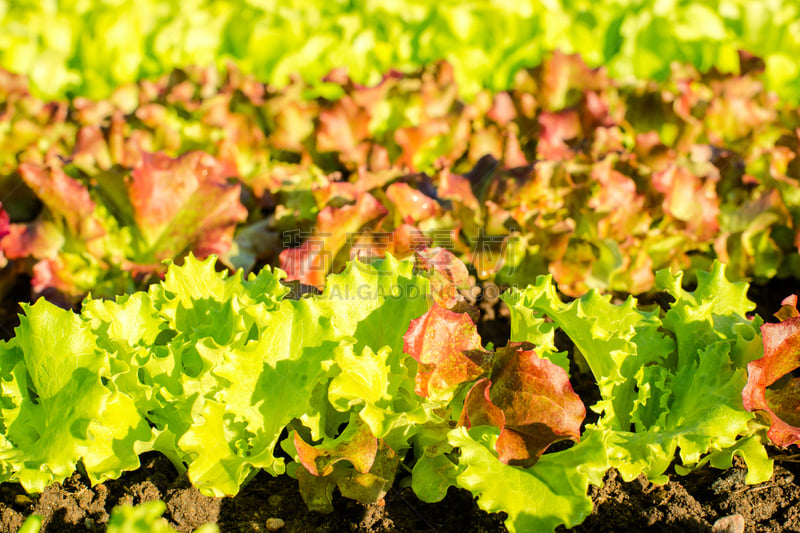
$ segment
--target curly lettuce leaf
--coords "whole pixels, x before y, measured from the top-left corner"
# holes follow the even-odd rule
[[[189,256],[184,267],[171,268],[163,284],[152,288],[150,294],[169,328],[177,333],[169,342],[167,354],[175,363],[166,367],[154,356],[143,367],[149,380],[173,384],[160,394],[160,406],[149,411],[160,427],[170,432],[174,441],[164,440],[177,448],[179,454],[189,458],[189,478],[203,491],[214,495],[235,494],[254,468],[265,469],[276,474],[284,472],[283,460],[274,456],[274,449],[283,430],[292,420],[312,412],[312,393],[318,382],[325,380],[332,365],[330,358],[339,338],[326,311],[308,300],[281,300],[288,290],[278,282],[282,275],[265,270],[242,281],[240,271],[234,276],[215,272],[213,258],[201,262]]]
[[[403,352],[403,336],[412,320],[424,314],[431,306],[431,284],[427,278],[414,272],[414,263],[410,261],[400,261],[388,253],[385,258],[365,263],[357,258],[349,262],[343,272],[328,276],[325,291],[315,300],[334,316],[333,321],[344,335],[352,335],[355,340],[354,348],[357,352],[367,345],[375,352],[387,345],[395,355]]]
[[[402,352],[402,331],[431,305],[427,278],[413,274],[413,263],[396,261],[392,256],[367,264],[355,260],[343,273],[329,277],[325,294],[299,300],[282,299],[289,290],[278,282],[284,275],[266,270],[243,281],[241,271],[232,276],[215,271],[212,259],[201,262],[189,256],[183,266],[171,266],[163,282],[148,293],[168,332],[174,332],[164,347],[151,354],[140,354],[144,380],[164,384],[161,390],[145,403],[157,403],[147,411],[160,432],[158,444],[187,463],[190,480],[208,494],[234,494],[255,468],[278,474],[284,471],[283,460],[274,454],[282,430],[299,420],[315,441],[346,443],[350,437],[339,434],[338,427],[349,418],[390,442],[397,451],[405,449],[417,423],[424,423],[433,415],[413,392],[414,360]],[[391,461],[382,467],[381,480],[389,476]]]
[[[341,412],[355,411],[372,433],[398,452],[409,447],[409,440],[417,433],[424,430],[425,424],[438,422],[441,418],[434,413],[434,409],[440,405],[427,403],[415,391],[413,360],[404,354],[399,356],[386,347],[375,353],[366,345],[359,356],[348,343],[336,353],[336,362],[341,372],[332,379],[327,389],[327,398],[333,408]]]
[[[550,531],[561,525],[572,527],[582,522],[592,511],[592,503],[587,494],[589,484],[601,486],[604,473],[610,466],[604,443],[604,432],[593,431],[580,443],[567,450],[545,455],[531,468],[520,468],[507,465],[499,461],[493,449],[498,436],[496,428],[483,427],[468,431],[463,427],[448,432],[448,441],[450,445],[459,449],[457,472],[452,472],[459,487],[469,490],[477,497],[478,506],[488,512],[505,512],[509,515],[505,524],[510,532],[522,531]]]

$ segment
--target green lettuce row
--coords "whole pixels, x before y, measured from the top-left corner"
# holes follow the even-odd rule
[[[332,278],[329,291],[317,299],[283,300],[289,289],[279,283],[284,274],[266,269],[244,281],[241,271],[232,276],[215,273],[213,257],[201,263],[189,255],[184,266],[170,268],[163,282],[115,301],[86,299],[80,315],[61,309],[42,299],[26,309],[14,338],[3,344],[1,358],[3,403],[2,468],[4,478],[19,480],[27,489],[37,491],[73,472],[79,460],[92,482],[118,477],[122,471],[138,467],[138,454],[150,449],[163,452],[181,469],[187,463],[190,480],[203,491],[212,495],[235,494],[243,482],[260,469],[277,475],[284,472],[284,460],[273,455],[281,433],[294,419],[302,419],[317,440],[339,424],[341,416],[320,409],[327,381],[341,372],[337,354],[365,350],[402,352],[403,325],[426,310],[430,298],[425,278],[412,275],[412,264],[388,260],[375,267],[358,263],[340,278]]]
[[[352,261],[343,273],[329,277],[324,293],[290,301],[281,271],[266,270],[247,276],[216,271],[213,257],[201,262],[190,255],[183,266],[171,265],[162,283],[113,301],[86,299],[79,315],[42,300],[26,308],[15,337],[0,344],[0,480],[20,482],[28,491],[39,491],[80,467],[94,484],[139,467],[138,454],[155,449],[169,457],[205,495],[233,495],[259,471],[297,476],[304,501],[315,511],[331,510],[333,490],[365,503],[380,500],[392,484],[401,460],[412,468],[412,487],[423,501],[439,501],[452,485],[474,492],[482,509],[507,512],[509,531],[541,531],[579,524],[591,511],[588,484],[600,485],[606,470],[615,466],[627,480],[643,473],[656,482],[665,481],[664,471],[677,456],[679,472],[708,462],[717,467],[730,466],[734,454],[745,458],[750,484],[770,478],[772,467],[762,444],[766,427],[741,405],[747,363],[763,355],[758,319],[746,318],[753,305],[745,298],[746,284],[728,282],[721,264],[699,277],[696,291],[681,289],[681,277],[660,271],[657,285],[675,300],[667,311],[641,308],[633,297],[619,306],[594,291],[567,304],[560,300],[549,276],[504,296],[512,312],[511,340],[533,343],[483,350],[469,310],[450,288],[461,284],[467,271],[443,251],[419,254],[417,264],[388,257],[367,263]],[[544,376],[567,380],[567,355],[555,352],[554,329],[564,330],[597,380],[602,399],[591,408],[602,416],[575,436],[542,418],[542,406],[576,397],[565,380],[557,397]],[[564,450],[537,456],[550,442],[566,438],[580,441]],[[469,393],[477,388],[486,400],[476,403]]]
[[[303,98],[309,87],[300,81],[278,91],[234,70],[186,69],[159,80],[120,87],[109,100],[46,102],[30,95],[23,79],[8,75],[0,83],[7,105],[0,119],[0,188],[11,223],[6,229],[0,212],[0,246],[9,265],[1,272],[8,287],[20,272],[32,277],[33,293],[75,304],[89,291],[100,298],[135,290],[164,275],[162,260],[178,258],[190,251],[201,257],[214,253],[231,268],[279,264],[292,278],[321,287],[328,272],[336,272],[359,250],[405,257],[424,242],[450,248],[473,267],[479,278],[523,286],[549,272],[562,292],[576,297],[591,289],[639,294],[654,288],[654,272],[662,268],[683,269],[689,278],[716,259],[728,264],[731,277],[761,283],[774,277],[800,277],[800,199],[796,168],[800,153],[798,109],[782,104],[763,88],[757,66],[743,62],[744,76],[729,76],[677,66],[667,83],[630,84],[613,80],[601,70],[589,69],[579,57],[554,54],[537,67],[519,72],[511,90],[494,94],[483,90],[471,104],[458,99],[452,66],[438,62],[410,75],[388,74],[376,87],[359,86],[340,74],[328,82],[344,95],[337,100]],[[307,272],[297,266],[315,261],[322,267]]]
[[[797,27],[798,9],[794,3],[705,0],[701,1],[623,1],[600,5],[536,1],[507,4],[483,0],[438,2],[435,6],[421,0],[400,0],[388,3],[328,1],[282,3],[229,0],[222,2],[140,2],[131,6],[108,1],[81,3],[67,0],[49,4],[11,2],[0,5],[0,66],[29,76],[37,93],[51,97],[69,94],[104,98],[119,84],[159,76],[175,67],[188,64],[221,65],[230,60],[271,83],[283,86],[294,72],[315,83],[335,67],[346,66],[358,82],[373,83],[389,68],[409,69],[441,58],[453,62],[463,94],[470,97],[484,87],[501,90],[510,87],[517,69],[537,64],[548,50],[582,53],[592,65],[606,65],[614,76],[666,79],[672,61],[688,62],[704,70],[715,67],[727,72],[736,71],[738,48],[766,58],[768,86],[796,102],[799,70],[794,60],[800,49]]]

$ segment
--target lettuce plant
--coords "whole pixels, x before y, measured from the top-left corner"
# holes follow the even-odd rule
[[[741,393],[747,379],[747,364],[761,356],[759,317],[747,318],[754,305],[746,299],[746,284],[728,282],[723,265],[716,263],[710,272],[699,274],[697,288],[690,293],[681,287],[681,277],[662,270],[657,277],[657,286],[674,300],[668,310],[638,308],[633,297],[620,305],[611,304],[610,298],[592,292],[566,305],[559,300],[550,281],[545,278],[522,292],[513,291],[506,296],[517,328],[512,328],[512,340],[522,340],[531,333],[537,335],[560,327],[575,344],[576,352],[586,363],[596,380],[602,398],[592,409],[602,416],[586,431],[604,431],[615,444],[610,445],[610,464],[619,469],[626,480],[644,473],[653,481],[664,480],[663,473],[677,452],[684,468],[691,467],[709,453],[713,460],[740,453],[750,468],[748,480],[752,482],[770,477],[771,467],[762,448],[756,453],[747,445],[756,435],[758,426],[742,405]],[[698,397],[714,398],[714,402],[698,401]],[[551,317],[552,323],[542,321],[544,316]]]

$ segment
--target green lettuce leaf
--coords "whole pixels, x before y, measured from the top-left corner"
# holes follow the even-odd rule
[[[3,374],[2,393],[6,401],[2,414],[5,437],[2,444],[2,459],[5,469],[14,471],[12,479],[18,480],[28,491],[41,492],[47,485],[71,475],[80,460],[92,483],[118,477],[124,470],[133,470],[139,466],[138,454],[142,449],[141,443],[152,441],[150,426],[137,410],[134,400],[114,383],[109,353],[98,347],[96,338],[86,321],[41,299],[35,305],[23,307],[24,313],[16,337],[2,345]]]
[[[508,515],[506,526],[510,532],[521,531],[550,531],[561,525],[572,527],[582,522],[592,511],[592,503],[587,494],[589,484],[601,485],[604,473],[610,466],[603,442],[604,432],[592,432],[585,440],[569,449],[552,454],[546,454],[533,466],[526,469],[511,466],[501,463],[493,451],[498,430],[484,427],[468,431],[463,427],[452,430],[448,435],[450,445],[459,449],[457,485],[471,491],[477,498],[478,507],[488,512],[505,511]]]

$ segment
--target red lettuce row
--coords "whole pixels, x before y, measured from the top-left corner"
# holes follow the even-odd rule
[[[97,284],[111,292],[130,289],[159,268],[136,266],[193,250],[203,256],[205,247],[227,256],[231,266],[283,265],[291,277],[316,286],[354,254],[407,256],[428,243],[449,248],[474,267],[477,276],[522,286],[549,272],[563,292],[577,296],[592,288],[632,293],[650,291],[658,268],[705,269],[715,257],[727,263],[732,277],[762,281],[777,276],[800,277],[800,202],[797,179],[799,114],[762,89],[758,62],[743,59],[741,75],[701,74],[688,67],[676,67],[669,81],[624,83],[610,79],[602,69],[588,69],[578,57],[555,53],[536,68],[519,71],[512,89],[494,94],[482,91],[470,104],[459,99],[451,67],[443,62],[411,74],[387,73],[375,87],[360,86],[336,70],[326,78],[326,94],[340,93],[338,100],[316,97],[298,80],[279,91],[235,70],[186,69],[156,81],[121,87],[107,100],[44,103],[29,95],[24,79],[6,74],[0,84],[6,104],[0,117],[0,183],[12,223],[31,226],[53,221],[67,229],[42,231],[48,263],[30,247],[17,250],[12,267],[37,279],[36,293],[55,293],[73,301]],[[214,158],[213,185],[226,190],[218,224],[199,220],[214,213],[202,204],[207,192],[198,192],[198,214],[184,213],[174,226],[186,236],[154,240],[146,234],[162,223],[154,211],[138,207],[134,217],[129,185],[120,185],[146,157],[182,159],[199,150]],[[69,208],[47,199],[47,188],[37,189],[36,173],[61,171],[86,193],[68,193]],[[240,182],[248,221],[232,199],[234,185],[224,188],[222,177]],[[104,231],[73,227],[60,209],[74,213]],[[230,229],[211,229],[206,243],[196,241],[209,224],[217,228],[238,227],[229,252],[224,252]],[[7,256],[19,244],[6,237],[0,244]],[[219,234],[222,244],[208,244]]]
[[[191,152],[175,159],[165,155],[129,150],[127,166],[118,163],[113,167],[92,169],[97,172],[89,176],[73,165],[65,166],[60,157],[50,154],[45,164],[28,162],[20,165],[19,172],[26,185],[37,194],[43,205],[40,214],[32,221],[8,224],[2,247],[5,258],[33,273],[31,284],[35,294],[45,294],[65,303],[74,303],[90,291],[99,297],[133,291],[142,281],[157,279],[166,271],[164,260],[178,258],[193,250],[200,258],[213,254],[225,257],[231,245],[236,226],[247,218],[247,211],[240,201],[240,185],[227,180],[234,172],[212,156],[201,152]]]

